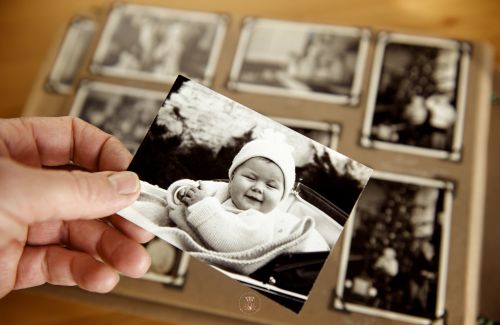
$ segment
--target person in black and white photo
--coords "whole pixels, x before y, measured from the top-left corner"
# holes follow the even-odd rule
[[[450,207],[452,184],[439,180],[427,179],[381,172],[377,172],[368,184],[357,208],[352,228],[346,235],[349,251],[345,250],[342,260],[342,264],[345,271],[345,279],[341,279],[342,300],[349,310],[400,319],[410,322],[440,318],[443,314],[446,282],[446,264],[448,253],[446,240],[449,229]]]
[[[375,58],[373,80],[370,91],[362,141],[362,145],[415,153],[453,160],[459,160],[462,143],[466,92],[463,81],[467,78],[470,49],[466,43],[448,40],[391,33],[379,36]]]
[[[265,139],[249,141],[234,158],[229,169],[229,182],[203,181],[198,182],[185,179],[174,182],[166,192],[164,202],[155,206],[150,204],[162,199],[157,195],[158,189],[153,190],[150,195],[147,190],[149,185],[143,183],[143,199],[136,203],[137,210],[144,211],[148,218],[168,218],[168,224],[173,225],[183,231],[177,236],[189,236],[188,242],[181,241],[184,249],[201,253],[197,256],[212,264],[228,268],[244,274],[249,274],[278,254],[286,252],[329,251],[330,247],[315,227],[314,219],[310,217],[301,219],[279,208],[279,204],[287,199],[295,183],[295,164],[287,144]],[[233,252],[238,261],[221,261],[212,257],[213,253],[204,251]],[[244,256],[270,251],[274,253],[253,263],[248,262]]]

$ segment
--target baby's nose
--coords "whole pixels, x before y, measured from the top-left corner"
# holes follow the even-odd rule
[[[259,182],[258,182],[253,185],[252,190],[257,192],[262,193],[263,191],[263,185]]]

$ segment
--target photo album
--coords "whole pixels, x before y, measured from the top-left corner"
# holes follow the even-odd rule
[[[151,267],[140,280],[123,277],[112,293],[103,298],[128,310],[130,306],[154,318],[187,317],[180,322],[204,323],[208,314],[217,323],[245,321],[286,324],[469,324],[477,315],[478,290],[485,188],[490,95],[492,51],[486,43],[363,26],[344,25],[317,19],[302,20],[214,11],[201,7],[197,10],[131,3],[116,3],[100,14],[83,12],[71,19],[43,68],[23,115],[69,115],[83,120],[118,138],[134,156],[128,169],[138,174],[142,190],[136,202],[118,213],[156,236],[143,246],[151,257]]]
[[[192,80],[179,75],[136,153],[128,170],[136,172],[141,180],[141,193],[138,200],[119,214],[193,257],[207,263],[227,275],[298,312],[304,304],[321,268],[337,241],[352,210],[372,173],[371,169],[339,153]],[[280,270],[288,263],[288,273]]]

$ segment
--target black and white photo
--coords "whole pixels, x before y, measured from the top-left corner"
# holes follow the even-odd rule
[[[225,35],[227,20],[225,16],[213,13],[170,9],[162,7],[131,4],[116,4],[110,13],[91,64],[91,69],[93,73],[125,78],[159,82],[173,83],[178,74],[183,74],[206,84],[211,82]]]
[[[154,238],[153,240],[145,244],[144,245],[148,253],[151,257],[151,265],[148,271],[142,278],[147,280],[161,283],[168,286],[182,287],[184,285],[189,263],[189,255],[183,252],[177,248],[158,238]]]
[[[245,20],[231,72],[228,87],[235,90],[301,98],[351,105],[357,105],[361,90],[363,73],[369,44],[370,33],[367,29],[308,23],[284,21],[250,17]]]
[[[420,324],[444,324],[445,310],[445,299],[453,190],[452,182],[375,171],[367,185],[347,226],[344,237],[339,275],[334,303],[334,308]]]
[[[115,136],[133,153],[136,151],[148,130],[158,111],[165,98],[165,94],[154,91],[94,81],[83,80],[78,90],[71,109],[69,115],[80,117],[84,120]]]
[[[61,94],[69,94],[71,90],[76,77],[80,69],[86,54],[96,33],[97,27],[97,23],[93,19],[82,16],[76,16],[71,22],[67,28],[54,63],[48,76],[45,85],[47,90]]]
[[[370,88],[361,141],[362,146],[399,151],[455,161],[460,160],[462,150],[464,117],[466,97],[466,88],[471,49],[468,43],[453,40],[398,34],[380,33],[376,47]]]
[[[128,169],[138,174],[141,180],[141,197],[132,205],[118,213],[124,217],[186,252],[257,290],[296,312],[300,310],[326,258],[337,241],[346,221],[371,174],[371,169],[195,82],[180,76],[175,83]]]
[[[337,149],[338,144],[340,139],[341,128],[339,124],[333,123],[288,118],[271,116],[272,119],[307,137],[323,145],[332,149]]]

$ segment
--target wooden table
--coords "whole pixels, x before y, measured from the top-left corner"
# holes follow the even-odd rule
[[[310,0],[304,1],[275,0],[271,1],[257,0],[248,1],[218,0],[205,1],[197,0],[187,0],[181,1],[163,0],[159,1],[136,1],[142,3],[149,3],[180,8],[279,18],[371,27],[402,31],[425,33],[446,37],[486,41],[492,43],[496,50],[496,65],[500,67],[500,28],[497,23],[500,16],[500,0],[387,0],[383,1],[363,0]],[[1,0],[0,5],[0,32],[2,43],[0,54],[0,118],[20,116],[24,105],[30,93],[30,89],[49,48],[53,45],[58,32],[62,30],[73,15],[82,11],[106,9],[112,0],[69,1],[65,0]],[[3,324],[25,324],[62,323],[85,324],[89,323],[154,324],[159,322],[114,311],[105,306],[98,306],[43,295],[29,290],[13,293],[0,301],[0,317]],[[500,222],[496,216],[500,207],[497,199],[500,187],[500,157],[497,144],[490,140],[489,177],[484,237],[481,306],[481,313],[489,318],[500,319],[500,310],[496,308],[500,299],[500,262],[497,258],[497,247],[500,243]],[[490,139],[500,138],[500,104],[492,110]],[[499,96],[500,90],[494,92]]]

